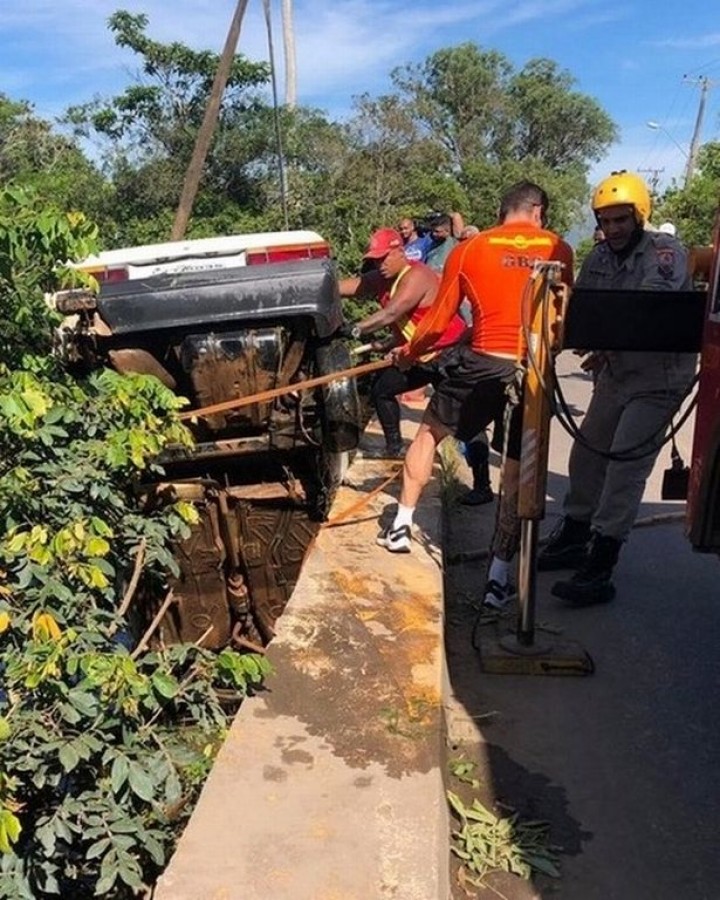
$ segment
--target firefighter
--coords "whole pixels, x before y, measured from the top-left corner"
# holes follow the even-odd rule
[[[436,300],[408,344],[393,352],[400,368],[407,368],[433,346],[455,315],[464,297],[470,299],[473,315],[472,339],[469,345],[460,345],[455,361],[445,369],[445,377],[438,383],[405,459],[400,499],[394,521],[377,537],[377,543],[393,553],[410,552],[412,524],[417,503],[431,477],[436,446],[450,433],[463,441],[471,440],[492,422],[503,418],[508,386],[515,381],[518,341],[521,325],[521,299],[536,260],[561,259],[572,274],[573,253],[569,245],[544,226],[549,200],[543,188],[525,180],[507,190],[501,202],[501,223],[454,247],[446,262]],[[508,456],[517,469],[520,449],[520,416],[514,415],[508,433]],[[503,594],[510,592],[507,581],[498,590]],[[509,562],[501,559],[503,572],[509,571]],[[490,579],[497,578],[491,565]]]
[[[647,478],[651,472],[673,413],[678,409],[694,375],[696,360],[695,354],[615,351],[596,355],[597,382],[581,429],[582,442],[575,439],[569,459],[569,490],[564,501],[564,515],[537,559],[539,570],[577,569],[573,577],[555,583],[552,593],[574,607],[610,601],[616,595],[612,576],[621,548],[635,522]],[[582,266],[576,282],[578,288],[617,290],[690,290],[686,251],[674,235],[647,230],[652,201],[645,181],[636,174],[624,170],[612,174],[598,185],[592,197],[592,209],[606,240],[595,245]],[[594,449],[612,456],[600,456]]]

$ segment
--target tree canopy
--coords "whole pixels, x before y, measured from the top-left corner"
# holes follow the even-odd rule
[[[550,226],[565,233],[585,217],[589,171],[617,137],[616,126],[594,98],[578,91],[574,76],[550,58],[533,58],[518,68],[498,50],[468,42],[432,53],[421,64],[404,64],[391,71],[391,90],[382,96],[359,93],[349,119],[338,123],[321,110],[303,107],[273,109],[269,95],[269,64],[236,56],[188,229],[189,237],[284,228],[284,204],[292,227],[314,228],[330,239],[345,270],[356,268],[369,231],[405,216],[421,217],[430,210],[458,211],[470,222],[484,228],[494,222],[500,196],[507,186],[524,178],[538,181],[551,197]],[[207,50],[194,50],[179,42],[161,43],[150,37],[150,18],[119,9],[107,21],[116,43],[135,57],[138,70],[118,96],[91,99],[68,110],[63,121],[71,136],[34,116],[28,104],[0,96],[0,176],[8,183],[27,183],[58,205],[84,211],[100,225],[100,241],[107,248],[168,239],[185,172],[210,94],[220,54]],[[708,144],[699,154],[697,174],[687,191],[674,186],[657,204],[658,213],[677,222],[686,240],[708,241],[718,179],[717,150]],[[90,159],[80,150],[87,137],[102,148]]]
[[[499,51],[467,43],[432,53],[421,65],[397,67],[391,74],[392,90],[385,96],[358,95],[349,121],[335,122],[321,111],[302,107],[273,110],[264,89],[269,77],[268,64],[236,57],[189,228],[191,236],[283,227],[280,168],[282,162],[290,227],[313,227],[329,237],[346,266],[354,265],[371,229],[407,215],[419,216],[431,209],[456,210],[481,227],[493,222],[501,191],[513,181],[531,177],[544,185],[552,197],[552,226],[566,231],[587,194],[589,165],[601,156],[616,136],[616,127],[594,99],[576,91],[574,77],[550,59],[533,59],[519,70]],[[167,238],[185,171],[210,92],[219,56],[211,51],[195,51],[180,43],[161,44],[149,37],[149,17],[120,10],[108,19],[117,44],[133,53],[140,65],[134,81],[116,97],[94,99],[68,110],[66,118],[77,136],[102,139],[101,165],[110,185],[104,215],[112,215],[114,227],[100,235],[111,246]],[[276,113],[282,137],[282,160],[277,140]]]

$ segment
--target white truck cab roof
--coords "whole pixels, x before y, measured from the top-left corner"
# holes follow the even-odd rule
[[[308,230],[254,233],[168,242],[104,251],[72,264],[73,268],[93,275],[100,283],[149,277],[166,273],[170,274],[238,267],[261,263],[313,258],[325,258],[330,256],[329,244],[316,232]]]

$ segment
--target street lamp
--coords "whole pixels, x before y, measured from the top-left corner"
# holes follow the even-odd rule
[[[654,121],[649,121],[645,123],[649,129],[663,132],[676,146],[687,160],[689,155],[687,150],[682,146],[666,128],[660,124]]]
[[[692,149],[689,151],[681,145],[667,129],[659,123],[653,121],[649,121],[645,124],[652,130],[660,131],[667,136],[683,155],[686,161],[684,184],[686,189],[693,175],[694,165],[694,156]]]

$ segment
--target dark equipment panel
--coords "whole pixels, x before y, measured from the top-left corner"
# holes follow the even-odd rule
[[[576,288],[571,292],[565,316],[562,349],[667,352],[700,352],[707,298],[704,291],[673,292],[669,291],[614,291]]]

